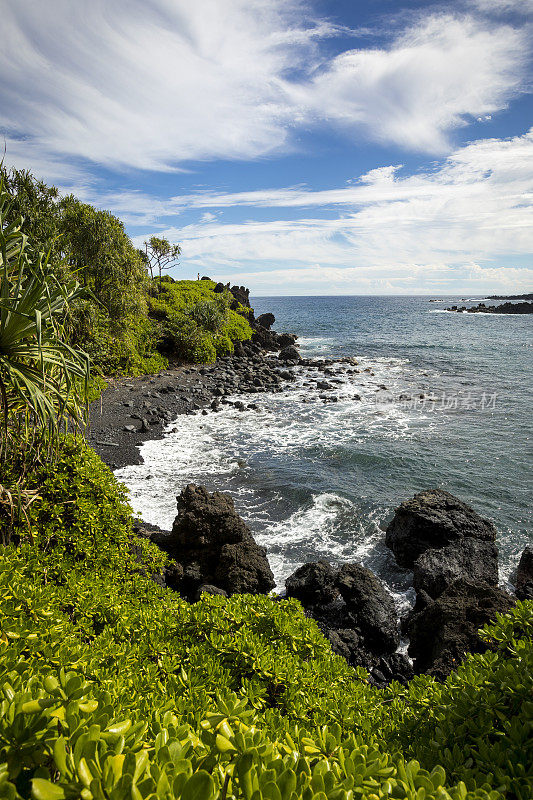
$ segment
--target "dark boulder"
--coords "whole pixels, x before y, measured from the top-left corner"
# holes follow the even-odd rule
[[[253,332],[251,341],[262,349],[269,351],[275,351],[279,349],[278,342],[278,335],[273,331],[267,329],[262,326],[258,326]]]
[[[528,546],[523,550],[517,570],[516,581],[516,595],[519,600],[533,600],[533,548]]]
[[[249,529],[235,510],[232,498],[228,495],[217,492],[209,493],[205,487],[191,484],[185,487],[178,498],[178,514],[174,522],[172,531],[168,536],[158,537],[157,543],[183,568],[183,577],[175,587],[185,598],[195,599],[202,585],[210,584],[230,594],[239,593],[268,593],[275,585],[266,555],[266,550],[256,544]]]
[[[269,330],[274,323],[275,322],[275,318],[274,314],[270,313],[264,313],[257,317],[256,320],[257,325],[259,325]]]
[[[339,593],[335,583],[337,572],[326,560],[307,563],[298,568],[286,581],[286,596],[297,598],[306,609],[317,606],[324,606],[335,600]]]
[[[417,558],[413,564],[414,578],[413,583],[417,593],[424,591],[432,598],[436,598],[452,583],[461,577],[474,582],[484,582],[491,585],[498,585],[498,552],[496,546],[493,542],[470,538],[465,538],[445,547],[428,549]]]
[[[413,614],[408,624],[408,632],[410,643],[408,653],[414,660],[415,669],[417,673],[425,672],[439,679],[444,679],[462,660],[466,653],[479,653],[487,649],[487,645],[483,642],[478,633],[479,628],[494,619],[497,613],[507,613],[514,604],[514,599],[500,588],[483,583],[475,583],[460,579],[451,584],[436,600],[429,603],[421,612]]]
[[[395,515],[386,531],[386,544],[393,552],[400,566],[412,567],[415,560],[428,549],[444,547],[464,538],[472,538],[488,542],[495,542],[496,531],[492,523],[478,515],[473,509],[444,490],[436,489],[422,492],[400,505],[396,510]]]
[[[223,293],[225,288],[224,284],[220,282],[218,283],[217,283],[213,290],[214,293]]]
[[[227,597],[227,592],[226,592],[218,587],[208,584],[202,584],[198,589],[196,595],[196,599],[198,602],[203,594],[216,595]]]
[[[340,569],[337,575],[336,584],[342,597],[345,602],[347,610],[354,620],[355,627],[362,632],[366,646],[371,648],[372,652],[391,653],[398,647],[400,640],[396,612],[392,597],[388,594],[379,580],[371,571],[359,564],[345,564]]]
[[[282,349],[279,354],[279,359],[282,361],[299,361],[301,357],[296,347],[293,345]]]
[[[399,643],[399,636],[394,604],[376,576],[360,564],[347,564],[338,569],[333,568],[326,560],[304,564],[286,580],[287,596],[299,599],[309,616],[313,617],[337,654],[342,655],[352,666],[360,666],[368,670],[374,683],[383,684],[393,679],[406,680],[411,669],[407,659],[394,659],[393,655]]]
[[[283,349],[290,346],[294,345],[298,337],[294,334],[284,333],[280,333],[282,334],[277,334],[277,349]]]

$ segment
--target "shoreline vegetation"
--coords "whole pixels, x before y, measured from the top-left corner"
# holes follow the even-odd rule
[[[334,402],[335,369],[358,375],[356,359],[301,360],[294,334],[274,332],[271,313],[255,318],[247,289],[209,281],[175,281],[162,274],[149,279],[146,260],[131,244],[119,220],[35,181],[27,172],[2,170],[0,213],[0,437],[0,591],[0,796],[12,800],[415,800],[529,800],[533,783],[533,552],[528,547],[521,556],[514,596],[499,587],[495,526],[460,500],[439,489],[422,492],[398,506],[384,539],[400,567],[412,570],[417,601],[410,615],[400,622],[391,599],[375,575],[359,564],[305,563],[288,579],[284,598],[269,594],[273,581],[265,549],[259,547],[228,496],[192,484],[181,491],[173,531],[161,531],[134,519],[125,490],[98,453],[110,464],[131,463],[140,440],[161,435],[165,424],[185,413],[214,413],[225,403],[252,410],[264,392],[289,390],[295,370],[313,369],[321,402]],[[397,647],[406,636],[413,664]],[[231,399],[236,392],[251,395],[249,404]],[[167,249],[158,239],[149,248]]]

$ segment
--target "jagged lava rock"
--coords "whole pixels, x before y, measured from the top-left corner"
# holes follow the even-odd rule
[[[189,483],[178,497],[178,514],[174,522],[172,531],[167,537],[158,537],[157,543],[183,567],[183,578],[175,588],[188,598],[195,599],[201,586],[209,585],[223,590],[230,595],[236,593],[268,593],[275,585],[264,547],[257,545],[249,529],[235,510],[232,498],[228,495],[217,492],[209,493],[205,487]]]
[[[279,349],[283,349],[290,346],[294,345],[297,340],[297,335],[288,333],[277,334],[277,345]]]
[[[302,565],[285,581],[287,597],[296,597],[305,608],[327,605],[335,600],[339,593],[335,583],[338,572],[324,559],[317,562],[310,562]]]
[[[496,536],[496,530],[491,522],[483,518],[469,506],[446,491],[438,489],[418,493],[411,499],[401,504],[396,510],[394,518],[388,526],[386,534],[386,544],[393,552],[399,565],[412,568],[414,561],[429,548],[442,548],[464,538],[472,538],[494,543]]]
[[[372,651],[376,653],[392,653],[398,646],[400,641],[395,606],[392,598],[386,591],[381,582],[371,571],[359,564],[345,564],[340,569],[337,576],[336,584],[342,597],[345,602],[348,613],[353,617],[356,627],[362,632],[366,645],[371,647]]]
[[[269,330],[275,322],[275,315],[269,312],[268,313],[264,313],[255,319],[257,324]]]
[[[414,576],[413,581],[416,592],[424,591],[432,598],[437,598],[448,586],[461,577],[474,582],[483,582],[493,585],[498,585],[498,552],[496,546],[493,542],[470,538],[464,538],[444,547],[428,549],[415,560],[413,567]]]
[[[425,672],[439,679],[445,678],[461,661],[467,653],[482,652],[488,648],[478,635],[478,629],[495,618],[497,613],[507,613],[514,604],[513,598],[500,588],[483,583],[473,583],[460,578],[452,584],[435,600],[431,602],[420,612],[412,616],[408,624],[408,634],[410,639],[409,654],[414,660],[416,673]]]
[[[309,616],[313,617],[331,643],[333,650],[354,666],[361,666],[368,670],[373,681],[382,685],[393,679],[405,681],[411,677],[412,669],[406,657],[393,652],[399,644],[399,636],[396,613],[393,601],[374,574],[359,564],[345,564],[339,569],[334,568],[325,560],[305,564],[296,570],[286,581],[287,596],[299,599]]]
[[[524,549],[518,565],[516,579],[516,595],[519,600],[533,600],[533,549],[529,546]]]

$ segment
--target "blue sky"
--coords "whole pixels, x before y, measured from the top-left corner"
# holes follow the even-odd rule
[[[533,0],[456,0],[449,2],[231,0],[4,0],[0,50],[0,130],[7,144],[7,163],[31,169],[35,175],[121,217],[136,245],[155,233],[183,246],[176,277],[195,277],[197,272],[248,285],[254,294],[479,294],[533,291],[533,110],[531,71]]]

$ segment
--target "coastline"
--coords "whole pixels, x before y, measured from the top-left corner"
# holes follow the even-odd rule
[[[208,410],[216,411],[223,405],[232,405],[239,410],[254,410],[260,407],[261,393],[286,391],[295,378],[293,370],[308,367],[330,371],[333,364],[357,364],[354,358],[320,359],[283,359],[275,353],[263,350],[251,341],[240,345],[240,354],[221,358],[211,365],[178,365],[153,375],[108,379],[108,385],[100,397],[90,405],[90,419],[86,435],[88,442],[106,464],[114,470],[130,465],[142,464],[139,448],[144,442],[164,438],[166,427],[180,416]],[[327,382],[318,380],[316,389],[324,391],[334,389]],[[231,400],[231,395],[248,395],[249,403]]]

